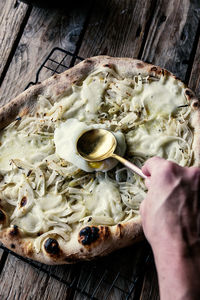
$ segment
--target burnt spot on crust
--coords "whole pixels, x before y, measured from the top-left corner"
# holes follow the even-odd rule
[[[15,244],[11,243],[13,244],[10,244],[10,247],[13,249],[15,249]]]
[[[4,211],[1,209],[0,210],[0,224],[1,224],[5,223],[6,219],[6,215]]]
[[[18,226],[16,225],[15,224],[11,230],[10,229],[9,235],[12,237],[14,237],[18,235],[19,233]]]
[[[185,90],[185,94],[189,100],[193,98],[194,96],[191,90],[187,89]]]
[[[59,244],[58,244],[57,240],[50,238],[49,238],[45,241],[44,246],[44,247],[47,253],[55,255],[58,255],[60,252]]]
[[[101,227],[93,226],[89,226],[82,228],[79,233],[78,239],[79,243],[86,247],[88,252],[90,252],[93,247],[95,247],[102,242],[105,242],[110,236],[110,230],[108,226],[99,226]]]
[[[200,104],[199,101],[193,101],[192,106],[194,109],[200,108],[199,107]]]
[[[181,81],[181,80],[178,76],[174,76],[174,80],[175,79],[179,81]]]
[[[104,232],[104,238],[107,239],[109,237],[110,233],[109,227],[107,226],[101,226],[101,232]]]
[[[37,236],[39,236],[43,234],[43,232],[41,231],[37,233]]]
[[[27,197],[25,196],[21,199],[20,206],[20,207],[24,207],[26,205],[27,201]]]
[[[112,65],[110,64],[104,64],[103,67],[113,68],[112,67]]]
[[[157,71],[157,66],[156,68],[155,66],[151,68],[150,71],[155,72]]]
[[[120,238],[124,237],[123,236],[123,227],[120,223],[118,224],[117,225],[117,233]]]
[[[83,62],[88,63],[92,63],[92,61],[93,60],[87,59]]]
[[[80,231],[79,235],[81,240],[81,243],[84,245],[89,245],[96,241],[99,237],[99,228],[94,226],[90,227],[88,226],[84,228]]]
[[[144,64],[139,62],[139,63],[136,64],[136,67],[140,69],[140,68],[144,68]]]

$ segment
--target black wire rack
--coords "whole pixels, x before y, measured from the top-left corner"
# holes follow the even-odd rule
[[[117,251],[104,258],[101,258],[91,262],[78,263],[74,265],[56,266],[48,266],[20,256],[9,250],[1,244],[0,247],[4,252],[1,261],[2,266],[0,266],[1,270],[6,262],[8,255],[12,255],[16,258],[28,264],[52,278],[67,286],[71,291],[71,299],[75,299],[110,300],[138,300],[141,292],[145,271],[148,267],[152,257],[151,251],[147,242],[140,242],[140,243],[131,247]],[[56,47],[49,54],[36,73],[35,81],[30,82],[26,88],[36,84],[52,75],[56,73],[60,73],[68,69],[84,59],[83,58],[63,49]],[[66,275],[70,273],[70,276]]]

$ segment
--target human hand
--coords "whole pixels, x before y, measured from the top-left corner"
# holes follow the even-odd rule
[[[142,168],[143,173],[149,177],[144,181],[148,189],[147,195],[141,205],[140,210],[144,232],[153,250],[158,275],[160,291],[160,298],[163,300],[173,300],[175,299],[196,300],[200,299],[200,287],[199,283],[200,273],[200,187],[200,169],[195,167],[187,168],[180,167],[176,164],[157,157],[148,160]]]
[[[153,249],[153,250],[156,255],[158,249],[164,253],[173,252],[173,256],[178,251],[188,249],[195,251],[197,247],[199,252],[200,216],[200,169],[195,167],[187,168],[183,168],[176,164],[157,157],[155,157],[148,160],[142,168],[143,173],[149,177],[145,181],[148,191],[147,195],[141,205],[140,210],[144,232]]]

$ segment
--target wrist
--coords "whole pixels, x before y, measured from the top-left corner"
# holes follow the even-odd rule
[[[173,251],[166,249],[159,251],[154,251],[155,262],[158,273],[159,284],[161,297],[162,300],[181,299],[193,300],[200,299],[200,288],[199,284],[200,270],[200,257],[199,252],[197,255],[196,249],[194,251],[182,245],[178,247],[174,248],[173,247]]]

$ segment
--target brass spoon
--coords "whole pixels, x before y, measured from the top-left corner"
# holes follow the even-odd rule
[[[80,156],[86,160],[86,161],[93,162],[101,161],[111,157],[116,159],[134,172],[143,178],[147,178],[147,176],[143,174],[143,173],[140,168],[139,168],[127,160],[120,156],[114,153],[115,150],[117,145],[117,141],[115,137],[110,131],[103,129],[93,129],[86,132],[78,139],[77,146],[77,150]]]

